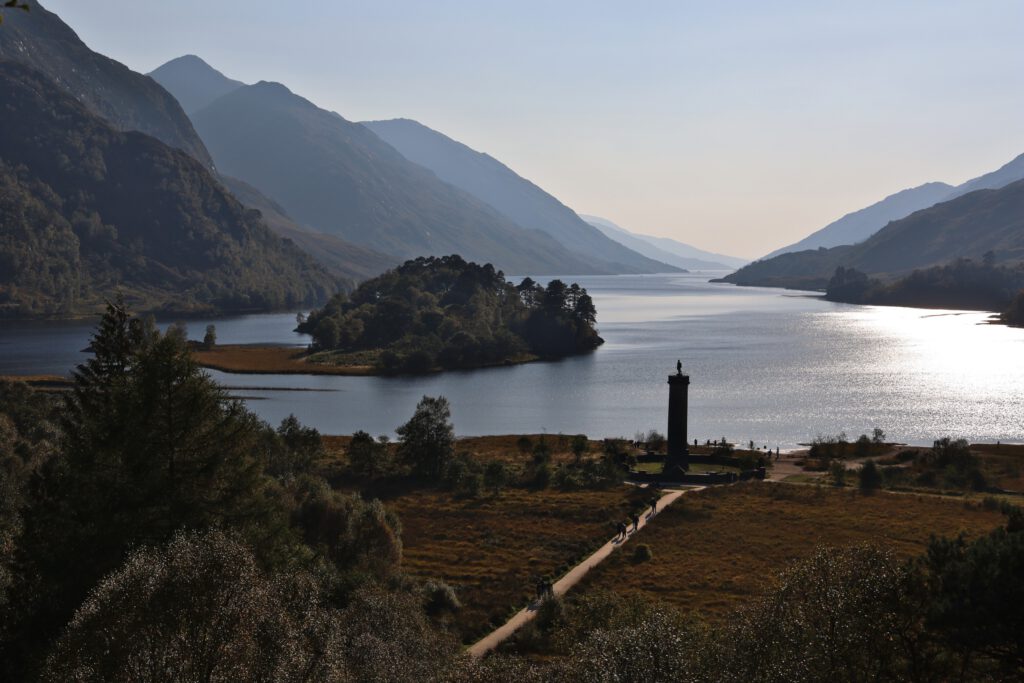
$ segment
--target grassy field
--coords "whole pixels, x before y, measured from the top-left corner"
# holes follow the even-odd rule
[[[540,576],[557,577],[615,534],[613,523],[626,520],[631,510],[646,507],[652,493],[636,487],[620,485],[605,491],[562,492],[554,490],[507,489],[497,497],[486,496],[475,499],[458,498],[445,491],[411,491],[385,500],[386,505],[397,512],[403,524],[404,570],[420,579],[439,578],[455,587],[462,606],[453,623],[468,644],[503,622],[514,608],[522,607],[534,594],[535,583]]]
[[[598,589],[629,593],[641,593],[713,619],[724,614],[744,600],[759,593],[785,565],[808,556],[818,544],[843,545],[870,542],[887,546],[903,558],[920,554],[931,535],[983,534],[1005,521],[1001,514],[961,500],[880,492],[871,496],[823,487],[765,483],[750,483],[710,489],[686,496],[662,512],[632,543],[647,543],[653,552],[653,560],[635,565],[629,553],[617,553],[589,574],[579,591]]]

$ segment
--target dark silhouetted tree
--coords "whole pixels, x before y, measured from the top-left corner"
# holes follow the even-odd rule
[[[882,481],[882,476],[877,466],[873,460],[869,460],[864,462],[859,472],[859,486],[861,491],[867,492],[871,492],[880,488]]]
[[[398,451],[399,458],[411,467],[415,475],[436,482],[441,480],[454,453],[454,428],[450,421],[451,415],[449,401],[444,397],[434,397],[424,396],[418,404],[414,414],[410,420],[396,430],[400,440]]]

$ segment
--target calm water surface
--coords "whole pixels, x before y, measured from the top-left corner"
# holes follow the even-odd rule
[[[1024,330],[984,324],[988,314],[834,304],[804,293],[710,284],[706,274],[574,278],[594,295],[605,345],[593,354],[556,362],[402,378],[210,374],[246,398],[251,409],[273,423],[292,413],[325,433],[349,433],[358,429],[389,434],[410,416],[422,395],[445,395],[451,402],[457,432],[464,435],[539,432],[617,436],[666,425],[667,379],[679,357],[690,375],[690,438],[726,438],[788,448],[822,434],[845,432],[853,437],[880,425],[893,440],[925,444],[941,435],[958,435],[980,441],[1024,441]],[[81,360],[91,329],[90,323],[4,323],[0,331],[0,373],[66,373]],[[308,340],[293,332],[294,314],[274,314],[215,319],[220,343],[270,342],[303,344]],[[208,320],[188,323],[192,338],[201,338]]]

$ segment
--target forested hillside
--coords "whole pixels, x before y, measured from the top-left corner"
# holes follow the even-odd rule
[[[94,312],[120,291],[136,309],[193,312],[259,310],[315,304],[338,287],[338,282],[296,247],[271,233],[256,212],[245,210],[199,161],[143,133],[118,131],[52,83],[45,75],[21,64],[0,61],[0,99],[5,111],[0,133],[0,310],[7,316],[68,315]]]
[[[1007,310],[1019,292],[1024,291],[1024,265],[1019,264],[1013,267],[997,266],[981,261],[958,259],[950,264],[917,270],[906,276],[890,282],[872,278],[857,270],[839,267],[829,282],[825,295],[831,300],[850,303],[935,308],[982,310],[1001,312]],[[1006,316],[1010,322],[1013,318],[1012,311]]]

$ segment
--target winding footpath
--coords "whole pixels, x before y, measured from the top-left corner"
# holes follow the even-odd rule
[[[636,535],[658,514],[648,513],[641,516],[637,531],[631,532],[622,540],[612,539],[568,572],[552,585],[554,596],[562,596],[580,581],[590,569],[601,562]],[[536,617],[540,604],[538,600],[517,613],[507,622],[468,648],[468,652],[472,658],[481,658],[511,636],[520,628]],[[679,490],[670,491],[659,498],[656,508],[659,512],[682,496],[687,493],[704,489],[704,486],[694,486]]]

